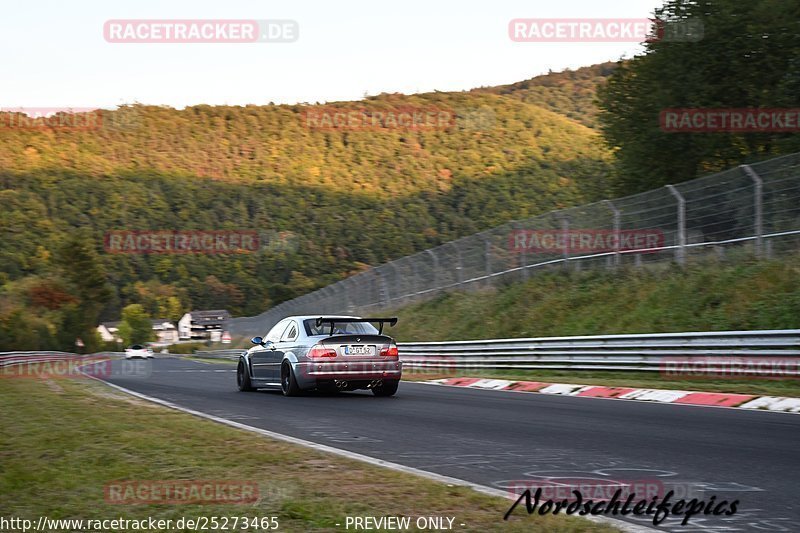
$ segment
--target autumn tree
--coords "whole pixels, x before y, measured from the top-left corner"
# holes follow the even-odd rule
[[[150,318],[144,310],[142,306],[138,304],[130,304],[123,309],[122,316],[118,331],[121,338],[126,346],[134,344],[142,344],[154,340],[155,336]]]

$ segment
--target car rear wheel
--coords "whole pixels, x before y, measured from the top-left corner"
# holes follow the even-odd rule
[[[244,363],[240,361],[238,364],[237,373],[237,385],[239,390],[246,392],[254,390],[251,384],[250,378],[248,373],[246,370]]]
[[[394,395],[397,392],[399,384],[399,380],[384,380],[380,386],[372,388],[372,391],[375,396],[382,397],[386,397]]]
[[[290,364],[284,363],[281,368],[281,389],[284,396],[296,396],[300,394],[300,389],[298,385],[293,371]]]

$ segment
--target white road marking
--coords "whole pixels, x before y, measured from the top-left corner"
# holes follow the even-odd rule
[[[87,376],[117,390],[166,407],[232,427],[293,444],[355,460],[396,471],[414,475],[449,485],[466,487],[480,493],[510,501],[507,491],[502,490],[439,474],[334,447],[251,426],[177,405],[168,401],[146,395],[100,379],[93,376]],[[656,532],[660,530],[626,522],[612,518],[596,516],[583,516],[589,521],[611,525],[626,533],[635,533]]]

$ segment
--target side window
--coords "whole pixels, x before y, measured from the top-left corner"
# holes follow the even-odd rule
[[[287,321],[284,320],[278,323],[277,325],[273,327],[267,335],[266,340],[275,343],[279,342],[281,335],[284,331],[287,325]]]
[[[281,337],[281,342],[287,342],[292,341],[296,339],[298,335],[298,330],[296,325],[294,321],[291,321]]]

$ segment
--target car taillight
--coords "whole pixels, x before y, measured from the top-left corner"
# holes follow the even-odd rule
[[[319,345],[314,345],[308,353],[308,358],[313,358],[336,357],[336,350]]]
[[[393,344],[389,346],[381,349],[380,354],[381,356],[394,357],[398,357],[399,354],[398,349],[396,345]]]

